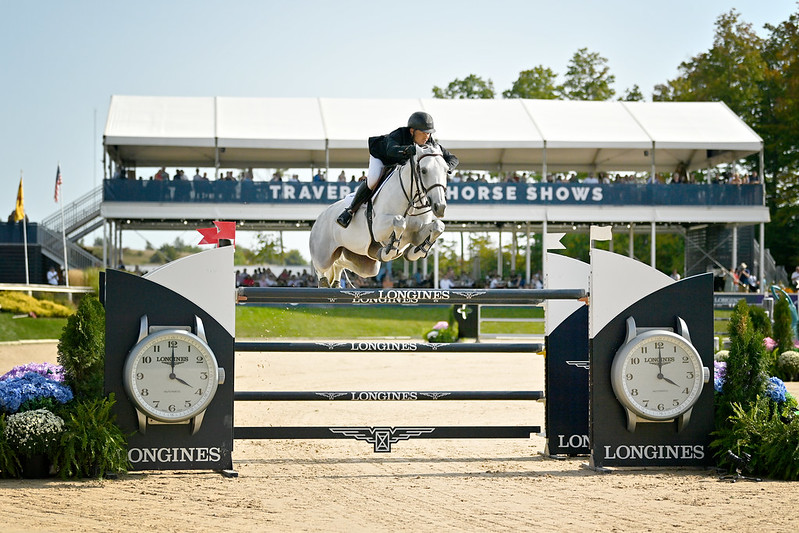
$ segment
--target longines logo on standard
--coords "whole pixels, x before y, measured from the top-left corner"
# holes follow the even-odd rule
[[[441,300],[448,300],[450,295],[448,290],[428,289],[411,289],[399,290],[395,289],[383,290],[363,292],[345,291],[353,297],[352,304],[359,304],[385,303],[396,304],[412,304],[426,301],[437,302]]]
[[[219,447],[195,447],[191,448],[131,448],[128,452],[128,459],[133,464],[145,462],[149,463],[198,462],[217,462],[221,460],[221,451]]]
[[[686,460],[693,459],[703,459],[705,456],[704,446],[700,445],[620,445],[615,447],[606,445],[604,446],[606,459],[624,460],[643,459],[682,459]]]

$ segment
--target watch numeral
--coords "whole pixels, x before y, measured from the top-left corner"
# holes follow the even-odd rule
[[[198,395],[202,395],[202,389],[200,388],[199,390],[198,388],[195,394]]]
[[[136,374],[136,379],[139,380],[144,379],[144,374],[140,372]]]
[[[694,373],[692,372],[687,372],[686,377],[688,379],[693,379],[694,377]]]
[[[146,389],[141,389],[140,393],[141,393],[142,396],[148,396],[149,394],[149,390],[145,388]]]
[[[177,348],[178,346],[178,341],[174,340],[169,340],[168,343],[168,347],[171,348]]]
[[[143,356],[141,360],[142,360],[142,363],[147,364],[151,363],[152,361],[152,357],[148,356]]]
[[[680,404],[679,400],[675,399],[673,399],[673,406],[678,406]]]
[[[682,358],[682,362],[685,363],[689,363],[689,357],[687,356],[683,356]]]
[[[647,352],[647,348],[646,346],[642,346],[641,348],[641,352],[642,354],[646,354]]]
[[[187,408],[191,407],[192,403],[188,400],[187,399],[184,403],[184,407]]]
[[[657,409],[661,411],[665,409],[665,405],[661,403],[659,405],[658,403]]]
[[[633,374],[629,373],[625,375],[625,376],[627,380],[632,380],[633,378]]]
[[[639,364],[640,363],[640,359],[636,357],[632,357],[631,359],[630,357],[630,364],[635,365]]]
[[[204,359],[202,355],[198,355],[196,358],[196,362],[199,363],[203,363],[204,361]]]
[[[190,354],[191,350],[191,345],[187,344],[186,349],[187,347],[187,352],[189,352]]]
[[[644,407],[648,407],[648,403],[649,401],[648,399],[644,399],[640,401],[643,403]]]
[[[208,372],[201,372],[201,379],[203,380],[207,380],[208,378]]]
[[[662,341],[656,341],[654,344],[655,349],[663,349],[664,347],[664,342]]]
[[[152,403],[155,408],[158,408],[160,403],[160,400],[154,400]]]
[[[686,388],[682,390],[683,394],[689,394],[689,390],[686,386]]]
[[[171,412],[175,412],[176,410],[176,406],[174,404],[170,404],[168,408],[169,411]]]
[[[158,353],[160,352],[160,345],[154,345],[153,348],[153,352]]]
[[[639,393],[638,389],[631,389],[630,393],[632,397],[633,396],[637,396]]]

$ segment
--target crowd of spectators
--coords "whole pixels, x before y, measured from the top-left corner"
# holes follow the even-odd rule
[[[292,273],[289,269],[283,268],[282,272],[277,276],[272,269],[268,268],[255,268],[250,274],[245,267],[244,269],[235,271],[236,287],[317,287],[316,276],[305,269],[299,274]]]
[[[544,181],[540,173],[530,172],[514,172],[456,171],[449,176],[450,182],[505,183],[599,183],[603,184],[624,183],[672,183],[676,184],[689,183],[710,183],[740,185],[761,183],[757,172],[712,170],[706,173],[688,172],[680,165],[674,172],[658,173],[653,178],[650,173],[614,173],[610,172],[582,173],[572,172],[548,173]],[[270,178],[257,179],[252,168],[240,169],[235,176],[233,170],[220,170],[217,177],[209,177],[207,172],[201,172],[198,167],[191,178],[183,169],[176,169],[173,176],[162,166],[149,180],[162,181],[251,181],[296,182],[303,181],[297,173],[290,174],[282,170],[274,171]],[[334,181],[340,183],[365,181],[366,173],[362,170],[360,177],[353,174],[348,177],[345,170],[341,170]],[[328,182],[327,173],[322,169],[311,170],[310,182]],[[115,173],[114,178],[136,179],[135,172],[119,167]]]

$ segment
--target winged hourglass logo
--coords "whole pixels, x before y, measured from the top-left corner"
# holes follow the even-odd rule
[[[330,427],[329,431],[371,443],[374,445],[374,452],[379,453],[390,453],[392,444],[425,434],[432,433],[437,428],[431,427],[357,427],[344,428]]]

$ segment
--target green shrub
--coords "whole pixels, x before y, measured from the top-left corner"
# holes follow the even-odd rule
[[[795,381],[799,380],[799,352],[791,350],[782,353],[777,360],[777,369],[781,378],[791,381]]]
[[[736,306],[731,316],[729,329],[730,345],[724,386],[722,390],[724,399],[717,407],[717,414],[724,421],[731,413],[731,404],[738,403],[746,409],[748,405],[754,403],[765,387],[765,360],[766,350],[761,336],[752,327],[747,303],[742,299]]]
[[[95,399],[103,396],[105,338],[105,320],[104,309],[95,296],[83,298],[76,313],[69,318],[58,344],[58,362],[64,367],[67,384],[71,386],[77,399]]]
[[[762,338],[772,336],[772,328],[771,321],[766,310],[759,306],[754,306],[749,306],[749,316],[754,333]]]
[[[0,293],[0,308],[4,311],[10,312],[16,314],[34,314],[38,317],[47,318],[65,318],[71,316],[74,312],[72,308],[47,300],[40,300],[32,297],[22,292],[12,291],[4,291]]]
[[[774,308],[774,316],[773,337],[777,344],[777,353],[788,351],[793,349],[793,329],[791,325],[792,318],[790,309],[791,303],[787,298],[780,296],[775,303]]]
[[[710,446],[721,451],[717,454],[719,465],[731,469],[735,468],[725,451],[729,450],[738,455],[749,454],[751,459],[747,467],[749,473],[777,479],[794,480],[799,478],[799,420],[793,412],[796,402],[792,402],[793,407],[787,405],[781,406],[766,398],[759,398],[746,408],[737,403],[732,405],[732,413],[726,422],[725,431],[715,433],[720,436]]]
[[[107,473],[118,473],[127,471],[129,464],[127,457],[127,439],[115,422],[115,416],[112,411],[115,399],[113,394],[106,398],[88,399],[71,403],[69,412],[65,416],[65,431],[61,436],[58,448],[53,458],[53,463],[59,476],[63,478],[100,477]]]

